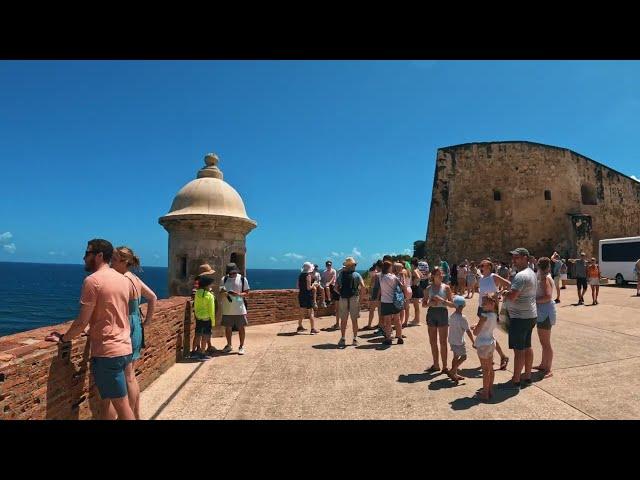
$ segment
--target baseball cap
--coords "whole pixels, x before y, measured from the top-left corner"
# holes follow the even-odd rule
[[[520,247],[510,252],[512,255],[516,254],[514,255],[530,256],[530,255],[529,251],[526,248]]]
[[[453,299],[453,302],[456,307],[465,306],[466,304],[465,298],[459,295],[455,295]]]

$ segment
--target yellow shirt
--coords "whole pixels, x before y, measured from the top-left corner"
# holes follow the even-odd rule
[[[195,296],[194,307],[196,319],[201,320],[205,320],[210,319],[212,323],[212,326],[215,326],[215,314],[214,297],[212,293],[203,289],[198,289]]]

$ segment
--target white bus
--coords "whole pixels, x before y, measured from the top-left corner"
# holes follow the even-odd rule
[[[630,281],[636,282],[636,277],[634,273],[634,267],[637,260],[640,259],[640,236],[623,238],[605,239],[600,240],[599,245],[599,263],[602,276],[615,279],[616,285],[621,286]]]

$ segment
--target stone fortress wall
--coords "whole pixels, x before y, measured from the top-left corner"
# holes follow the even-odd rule
[[[519,141],[462,144],[438,149],[426,242],[426,254],[430,258],[440,254],[452,264],[465,258],[477,260],[487,256],[497,259],[509,259],[508,251],[523,245],[535,256],[549,256],[555,249],[564,257],[575,258],[582,249],[590,256],[598,256],[599,239],[640,235],[640,182],[568,149],[529,142]]]

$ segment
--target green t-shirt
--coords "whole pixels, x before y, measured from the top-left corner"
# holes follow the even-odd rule
[[[215,326],[215,314],[214,297],[212,293],[207,290],[202,289],[198,289],[195,294],[194,307],[196,319],[201,320],[205,320],[210,319],[212,323],[212,326]]]

